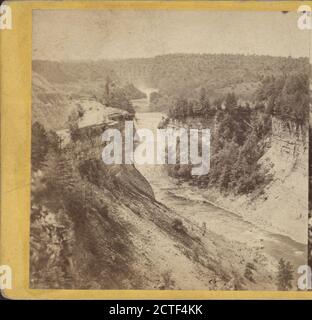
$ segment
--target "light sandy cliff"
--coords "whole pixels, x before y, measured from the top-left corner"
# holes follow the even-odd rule
[[[308,141],[307,130],[296,126],[292,121],[285,122],[273,117],[272,122],[272,136],[267,140],[269,147],[265,153],[259,161],[263,166],[268,169],[273,178],[260,196],[233,196],[225,197],[220,195],[217,191],[209,189],[204,195],[211,201],[234,212],[241,214],[247,220],[267,230],[288,236],[297,241],[303,243],[307,243],[308,200]]]
[[[266,193],[267,199],[260,199],[254,203],[255,211],[263,217],[263,222],[280,232],[285,234],[300,242],[307,243],[308,196],[308,139],[307,130],[296,126],[293,122],[289,121],[285,123],[273,117],[272,122],[272,129],[271,146],[260,161],[267,165],[271,165],[271,172],[273,175],[273,181],[267,186]]]

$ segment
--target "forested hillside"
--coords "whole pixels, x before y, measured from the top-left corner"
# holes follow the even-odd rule
[[[246,55],[214,54],[170,54],[148,58],[142,58],[122,60],[104,60],[89,62],[67,62],[33,61],[33,70],[52,83],[65,86],[71,85],[74,89],[76,83],[83,84],[83,92],[98,95],[102,90],[108,76],[118,85],[134,84],[137,88],[144,87],[158,88],[159,92],[154,98],[152,106],[156,110],[168,111],[169,104],[175,99],[179,97],[195,98],[202,87],[205,89],[212,103],[229,92],[233,92],[240,98],[247,100],[253,100],[259,84],[264,78],[272,76],[278,77],[295,72],[303,74],[309,72],[308,59],[302,58],[297,59],[281,57]]]
[[[212,132],[212,170],[208,177],[201,177],[197,179],[199,185],[216,184],[223,190],[232,190],[230,192],[247,193],[259,188],[261,184],[267,182],[265,174],[257,162],[263,155],[268,146],[265,142],[266,137],[270,137],[272,130],[272,117],[280,118],[285,127],[289,126],[289,121],[294,124],[288,130],[294,130],[293,134],[307,134],[307,128],[309,109],[309,78],[307,74],[295,71],[287,74],[266,76],[260,81],[256,90],[248,102],[240,100],[234,92],[230,92],[218,101],[211,102],[204,86],[195,98],[180,98],[171,103],[168,114],[170,120],[177,120],[183,123],[190,123],[199,118],[203,127],[209,127]],[[184,177],[186,179],[192,179],[189,165],[182,168],[178,165],[169,170],[171,175]]]

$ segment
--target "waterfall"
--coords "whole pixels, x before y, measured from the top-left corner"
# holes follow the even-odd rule
[[[155,88],[139,88],[139,90],[146,94],[147,98],[148,104],[150,103],[150,97],[153,92],[158,92],[159,90]]]

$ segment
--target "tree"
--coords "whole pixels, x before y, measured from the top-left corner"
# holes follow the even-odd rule
[[[237,99],[234,93],[228,93],[225,99],[225,106],[227,110],[230,110],[236,107],[237,107]]]
[[[49,142],[48,144],[49,148],[49,150],[56,151],[58,150],[59,146],[60,139],[58,135],[57,135],[55,131],[51,130],[50,129],[47,133],[47,138]]]
[[[188,109],[189,105],[187,99],[183,98],[179,98],[176,103],[176,107],[174,108],[175,114],[175,118],[182,119],[186,118],[188,114]]]
[[[291,289],[292,287],[292,280],[294,279],[293,272],[294,274],[293,267],[289,261],[285,261],[282,257],[279,261],[278,270],[277,280],[277,284],[278,290],[282,291],[286,291]]]
[[[107,106],[109,106],[109,105],[108,101],[110,100],[111,86],[111,82],[112,82],[109,76],[106,77],[105,90],[105,95],[107,103]]]
[[[193,103],[188,103],[187,112],[187,116],[192,117],[194,116]]]
[[[48,143],[49,143],[46,130],[45,129],[39,122],[35,122],[32,126],[32,142],[31,155],[32,169],[35,171],[42,168],[46,155],[48,151]]]
[[[206,91],[204,87],[203,86],[200,90],[200,96],[199,101],[202,109],[203,108],[204,108],[206,101]]]
[[[200,91],[200,99],[201,113],[204,115],[208,116],[210,109],[210,102],[208,97],[207,97],[205,88],[202,87]]]
[[[308,118],[309,106],[309,101],[310,97],[309,92],[309,78],[307,74],[294,72],[278,77],[266,77],[262,82],[257,93],[257,104],[260,106],[266,105],[266,113],[275,115],[283,119],[291,119],[300,125],[304,125]]]
[[[79,118],[78,109],[76,108],[74,108],[71,112],[68,118],[68,125],[70,133],[71,139],[74,143],[75,142],[79,139],[80,136],[79,133],[78,122]]]

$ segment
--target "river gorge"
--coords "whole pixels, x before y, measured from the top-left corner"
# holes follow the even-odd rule
[[[242,215],[227,210],[210,202],[205,196],[197,187],[191,186],[185,182],[181,182],[168,176],[165,169],[162,165],[135,165],[141,174],[145,177],[151,186],[154,192],[156,200],[173,210],[185,221],[193,228],[207,228],[203,236],[208,238],[213,235],[217,235],[221,237],[228,243],[239,253],[244,251],[256,262],[261,262],[265,274],[274,279],[277,268],[278,261],[282,258],[291,262],[295,270],[301,265],[306,264],[307,254],[307,249],[306,244],[298,242],[285,235],[272,232],[252,221],[244,219]],[[164,114],[150,111],[148,98],[131,101],[136,111],[136,124],[137,128],[146,128],[155,131]],[[266,287],[269,289],[274,287],[274,283]],[[242,258],[242,269],[246,261]],[[225,255],[224,260],[228,260]]]

